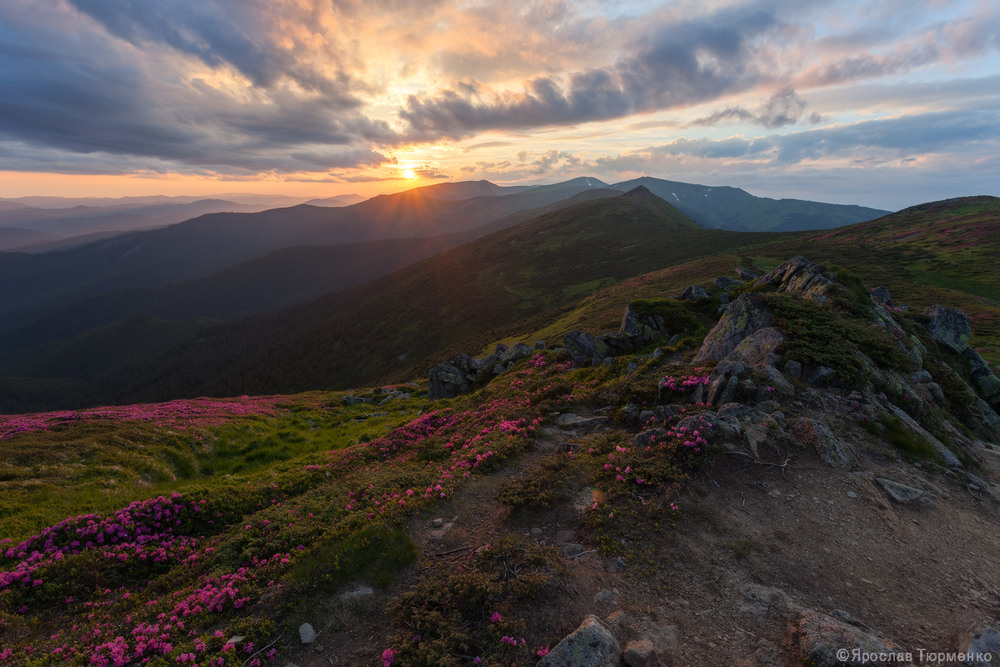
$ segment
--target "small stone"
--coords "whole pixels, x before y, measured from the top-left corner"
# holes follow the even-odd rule
[[[537,536],[542,534],[542,529],[537,527],[533,527],[531,530],[531,535],[533,536]]]
[[[573,539],[575,535],[574,531],[567,530],[557,531],[556,540],[555,540],[557,544],[563,544],[568,542]]]
[[[656,658],[652,641],[648,639],[640,639],[629,643],[623,652],[622,657],[624,664],[628,667],[645,667],[656,664],[655,659]]]
[[[595,594],[594,599],[593,597],[594,602],[598,604],[611,601],[613,596],[612,592],[606,589],[602,589],[602,590]]]
[[[586,617],[580,627],[564,639],[538,663],[536,667],[568,667],[572,665],[586,665],[594,667],[614,667],[618,664],[620,656],[620,646],[612,634],[604,627],[596,616],[591,615]]]
[[[847,491],[846,494],[849,499],[850,498],[854,499],[858,498],[858,494],[853,491]]]
[[[343,602],[363,597],[366,597],[374,594],[373,589],[368,586],[361,584],[359,584],[347,591],[338,595],[338,599]]]
[[[317,635],[313,627],[308,623],[304,623],[298,628],[301,644],[312,644]]]
[[[431,523],[434,528],[439,528],[443,526],[445,522],[446,521],[442,518],[434,518]]]
[[[933,507],[936,503],[936,497],[932,494],[922,490],[907,486],[886,478],[878,477],[876,481],[886,492],[893,500],[899,503],[916,507]]]
[[[237,644],[241,642],[245,639],[245,636],[234,635],[230,637],[226,643],[229,644]]]
[[[574,558],[578,556],[584,552],[584,547],[579,544],[574,544],[564,544],[561,552],[564,557],[569,558]]]

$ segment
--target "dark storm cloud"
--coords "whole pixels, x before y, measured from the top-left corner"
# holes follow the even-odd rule
[[[478,84],[467,82],[456,90],[445,90],[432,97],[410,96],[401,115],[417,137],[459,137],[494,128],[510,129],[552,125],[563,125],[622,117],[634,113],[662,109],[709,100],[724,94],[748,89],[759,82],[760,74],[754,62],[754,42],[782,25],[776,11],[767,7],[744,6],[722,9],[711,14],[667,24],[636,43],[632,53],[619,59],[613,66],[570,73],[563,85],[550,77],[535,78],[519,93],[495,93]]]

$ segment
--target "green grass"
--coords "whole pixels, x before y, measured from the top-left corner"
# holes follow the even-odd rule
[[[23,434],[14,439],[0,440],[0,491],[5,499],[0,508],[0,535],[19,540],[71,514],[111,511],[131,502],[183,488],[185,484],[219,479],[251,476],[279,464],[305,464],[319,461],[317,454],[342,448],[374,438],[416,415],[416,401],[395,401],[382,407],[362,404],[340,408],[297,406],[274,415],[235,420],[219,427],[205,427],[183,432],[139,422],[90,421],[68,423],[51,431]],[[383,416],[354,421],[374,412],[388,412]],[[303,402],[315,403],[316,396],[309,396]]]

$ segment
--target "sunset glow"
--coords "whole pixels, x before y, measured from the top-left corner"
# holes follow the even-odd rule
[[[968,194],[997,194],[1000,171],[1000,7],[985,0],[916,3],[891,0],[813,3],[767,0],[572,3],[550,0],[521,3],[443,0],[434,3],[198,0],[163,3],[120,3],[90,0],[11,0],[0,5],[0,198],[33,194],[100,195],[263,192],[324,196],[353,192],[367,196],[440,181],[485,179],[504,184],[552,182],[586,174],[611,182],[647,175],[695,183],[735,185],[760,195],[795,197],[895,208],[921,201]]]

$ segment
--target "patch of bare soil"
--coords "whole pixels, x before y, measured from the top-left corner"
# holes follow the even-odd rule
[[[676,526],[649,535],[647,551],[620,560],[601,556],[583,520],[582,479],[567,499],[550,508],[514,514],[496,499],[499,486],[538,458],[565,445],[571,435],[557,430],[505,470],[471,481],[452,499],[411,523],[411,535],[421,552],[420,563],[401,574],[393,589],[343,602],[332,600],[317,643],[287,653],[289,662],[300,667],[327,665],[382,665],[379,657],[392,631],[383,609],[388,599],[414,587],[421,570],[441,561],[459,566],[468,553],[512,532],[557,550],[564,570],[547,594],[523,611],[530,646],[554,645],[591,613],[600,617],[625,649],[633,641],[646,640],[645,664],[654,665],[803,665],[794,625],[804,609],[855,622],[903,651],[956,651],[960,634],[976,622],[997,626],[1000,619],[1000,507],[933,465],[911,465],[842,423],[839,437],[852,441],[863,462],[855,471],[827,467],[815,452],[787,442],[774,444],[767,465],[736,451],[721,453],[710,467],[694,475],[676,501],[681,508]],[[934,506],[918,508],[896,504],[874,480],[881,476],[934,494]],[[989,460],[981,476],[996,480],[996,466]]]

